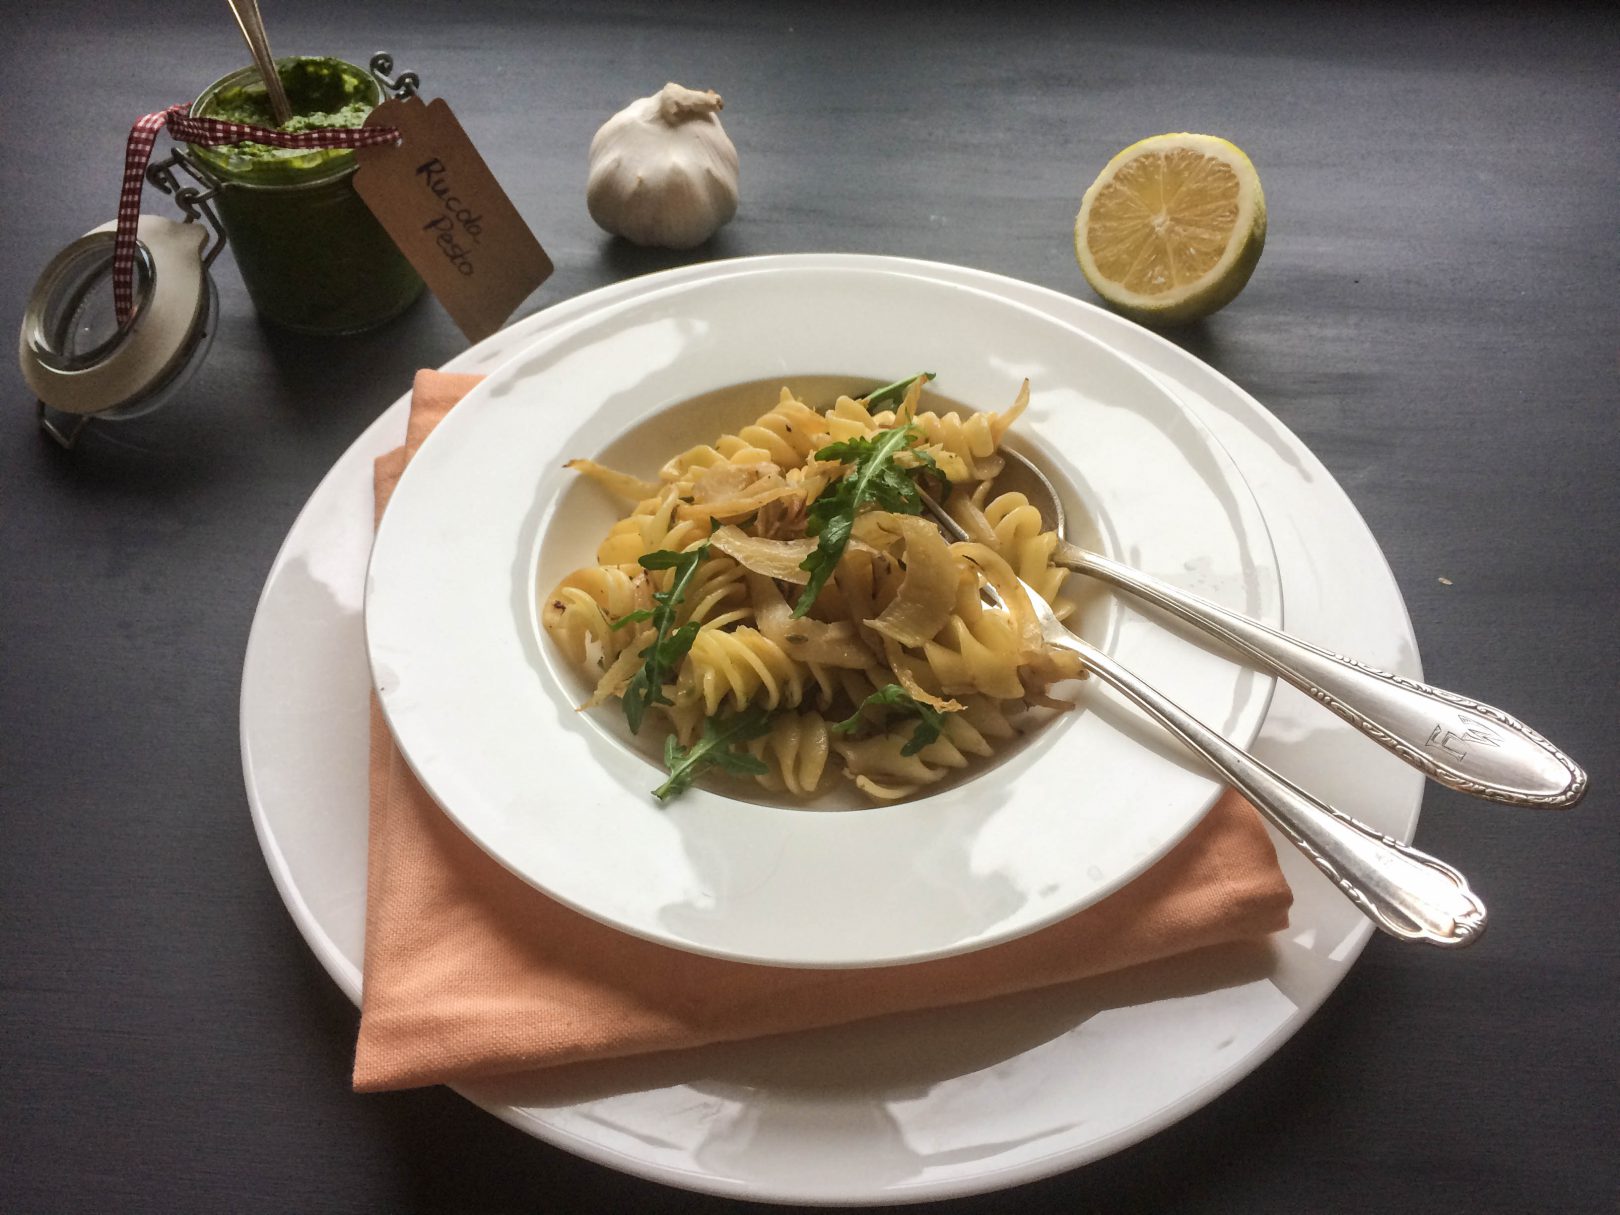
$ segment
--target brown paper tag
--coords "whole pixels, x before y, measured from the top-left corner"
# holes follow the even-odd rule
[[[368,115],[365,125],[398,127],[403,138],[400,144],[356,149],[355,189],[468,339],[475,342],[497,331],[524,299],[552,273],[553,265],[442,98],[425,104],[418,97],[386,100]]]

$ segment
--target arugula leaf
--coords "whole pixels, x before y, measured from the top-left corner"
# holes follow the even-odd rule
[[[849,718],[829,726],[836,733],[852,733],[863,724],[863,711],[868,708],[888,706],[902,711],[916,714],[920,719],[909,741],[902,749],[901,754],[907,757],[915,755],[938,738],[943,728],[944,716],[939,710],[917,700],[900,685],[891,683],[869,695]]]
[[[869,409],[892,401],[898,403],[902,401],[913,384],[920,380],[926,383],[936,378],[933,372],[923,372],[873,390],[864,399]]]
[[[685,553],[659,549],[640,558],[639,564],[650,571],[673,569],[676,574],[668,591],[653,593],[656,609],[638,609],[613,623],[614,629],[633,621],[650,619],[656,627],[654,641],[640,653],[645,662],[626,688],[623,698],[624,711],[632,733],[638,733],[647,710],[653,705],[671,703],[663,691],[663,682],[678,666],[689,650],[700,628],[697,621],[675,628],[677,610],[693,577],[708,551],[709,541]]]
[[[756,775],[765,773],[768,769],[765,763],[749,753],[733,751],[732,746],[761,736],[770,730],[769,716],[764,709],[755,706],[744,712],[722,720],[711,718],[705,720],[701,737],[689,748],[681,748],[673,734],[666,738],[664,763],[670,772],[669,780],[652,792],[662,802],[689,789],[699,773],[711,766],[737,774]]]
[[[652,609],[637,609],[611,622],[609,627],[615,630],[632,623],[637,623],[651,619],[654,613]]]
[[[909,425],[829,445],[816,452],[816,459],[852,465],[853,469],[831,485],[808,509],[806,533],[817,538],[817,547],[799,566],[811,575],[795,607],[792,617],[800,618],[809,610],[846,549],[857,513],[869,502],[894,513],[919,514],[923,505],[912,473],[918,469],[938,475],[937,466],[932,456],[914,446],[923,438],[921,431]],[[915,470],[895,465],[895,457],[908,451],[916,462]]]

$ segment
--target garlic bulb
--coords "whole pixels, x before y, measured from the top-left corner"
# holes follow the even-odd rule
[[[683,249],[700,245],[735,214],[738,198],[738,157],[716,114],[723,104],[718,93],[692,90],[671,82],[656,94],[636,101],[606,121],[591,142],[587,202],[591,217],[604,229],[638,244]]]

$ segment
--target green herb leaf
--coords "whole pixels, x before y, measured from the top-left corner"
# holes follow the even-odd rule
[[[914,755],[938,739],[943,728],[944,716],[939,710],[917,700],[899,684],[889,684],[868,696],[850,717],[831,726],[832,731],[840,733],[852,733],[863,724],[863,713],[868,708],[890,707],[918,716],[919,721],[909,741],[902,749],[901,754],[908,757]]]
[[[926,383],[936,378],[933,372],[923,372],[881,387],[868,394],[864,399],[869,409],[873,407],[893,401],[897,403],[902,402],[913,384],[920,380]]]
[[[914,449],[923,436],[915,426],[906,426],[878,432],[875,436],[856,438],[829,445],[816,452],[816,459],[852,465],[852,470],[830,485],[807,511],[806,533],[818,539],[817,547],[799,566],[811,575],[795,607],[794,619],[805,615],[838,564],[849,541],[855,517],[868,502],[891,512],[919,514],[923,505],[912,473],[917,469],[939,472],[930,454]],[[915,462],[912,470],[895,464],[895,458],[908,452]]]
[[[660,570],[680,567],[692,555],[697,554],[700,560],[706,549],[706,545],[689,553],[683,553],[672,550],[658,550],[647,554],[638,559],[643,568],[650,570]]]
[[[638,609],[615,622],[613,628],[634,620],[651,619],[656,629],[654,640],[640,655],[645,661],[624,692],[623,707],[632,733],[638,733],[648,708],[654,705],[671,703],[663,691],[663,683],[681,664],[701,626],[694,622],[675,628],[678,608],[692,579],[708,552],[710,543],[706,542],[691,551],[657,550],[640,558],[640,566],[651,571],[673,569],[675,576],[668,591],[653,593],[656,609]]]
[[[632,623],[638,623],[651,619],[654,613],[652,609],[637,609],[611,622],[609,627],[615,630]]]
[[[722,720],[711,718],[705,720],[701,737],[689,748],[681,748],[673,734],[665,742],[665,764],[670,772],[669,780],[652,792],[661,802],[686,791],[701,772],[710,766],[741,775],[759,775],[769,770],[765,763],[749,753],[733,751],[732,746],[761,736],[770,730],[769,716],[764,709],[754,706],[744,712]]]

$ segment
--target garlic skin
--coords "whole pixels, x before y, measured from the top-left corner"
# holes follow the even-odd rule
[[[724,105],[718,94],[668,83],[656,94],[635,101],[608,120],[597,132],[590,145],[587,202],[590,215],[601,228],[639,245],[686,249],[700,245],[735,214],[738,200],[738,159],[736,149],[722,128],[716,112]]]

